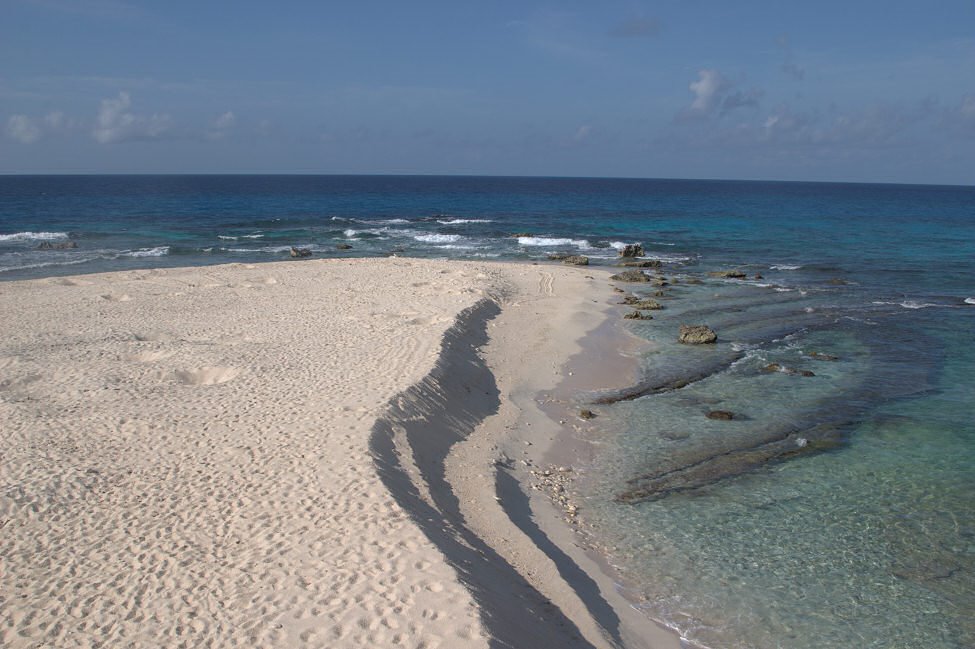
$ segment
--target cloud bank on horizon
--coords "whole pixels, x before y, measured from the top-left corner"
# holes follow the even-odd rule
[[[147,173],[412,173],[723,178],[973,184],[975,173],[975,4],[948,0],[933,11],[907,2],[820,3],[813,7],[730,6],[726,3],[562,3],[424,3],[423,7],[383,2],[353,7],[238,3],[233,12],[181,1],[160,6],[122,0],[10,0],[0,30],[0,173],[124,172]]]

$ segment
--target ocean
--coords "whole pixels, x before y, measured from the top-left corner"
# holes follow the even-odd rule
[[[595,390],[578,401],[596,413],[586,434],[595,454],[573,487],[584,528],[620,573],[620,587],[647,615],[678,629],[688,642],[716,649],[832,647],[958,649],[975,647],[975,257],[975,187],[620,179],[318,176],[0,176],[0,281],[116,270],[289,259],[292,245],[320,257],[402,256],[539,261],[556,251],[587,255],[593,265],[613,266],[623,244],[640,242],[648,258],[662,261],[656,284],[627,285],[627,292],[661,302],[652,319],[627,322],[647,342],[639,385],[627,393]],[[708,325],[718,334],[717,344],[693,346],[676,343],[682,323]],[[728,269],[742,272],[743,278],[712,276]]]

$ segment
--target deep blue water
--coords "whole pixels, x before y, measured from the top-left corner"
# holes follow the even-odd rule
[[[620,569],[631,597],[653,617],[679,628],[687,638],[712,647],[900,647],[971,648],[975,638],[975,417],[975,188],[956,187],[650,180],[435,177],[198,176],[73,176],[65,177],[0,177],[0,280],[134,268],[288,259],[291,245],[309,249],[320,257],[401,255],[483,259],[541,260],[554,250],[585,254],[596,264],[614,264],[621,243],[642,242],[649,257],[661,259],[669,286],[628,288],[638,295],[662,291],[654,319],[630,325],[653,344],[641,361],[648,381],[695,376],[686,386],[603,407],[583,434],[599,437],[598,454],[577,488],[583,520]],[[706,478],[635,502],[620,502],[620,494],[696,467],[713,467]],[[694,349],[674,342],[682,322],[709,324],[719,335],[718,344]],[[770,444],[796,451],[765,462],[726,463]],[[706,272],[730,267],[748,272],[745,281],[712,278]],[[735,412],[733,421],[713,421],[704,415],[715,408]],[[78,244],[74,249],[38,250],[42,242]],[[817,446],[825,429],[830,444]]]

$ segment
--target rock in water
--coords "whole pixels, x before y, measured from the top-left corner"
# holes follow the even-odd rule
[[[624,298],[623,304],[631,306],[635,309],[652,310],[659,310],[664,308],[658,301],[651,298],[641,298],[634,296],[628,296]]]
[[[310,257],[312,254],[311,250],[304,248],[299,249],[295,247],[291,247],[290,254],[291,258],[301,258]]]
[[[58,242],[42,241],[37,248],[39,250],[52,250],[75,249],[79,246],[76,241]]]
[[[353,246],[349,244],[347,244],[341,243],[343,244],[338,244],[334,247],[339,250],[349,250],[353,248]]]
[[[715,343],[717,339],[716,333],[711,329],[705,325],[685,325],[680,325],[678,341],[685,344],[708,344]]]
[[[649,282],[650,278],[644,273],[638,270],[628,270],[611,276],[611,280],[627,282]]]
[[[709,272],[709,276],[719,278],[740,279],[744,279],[747,277],[746,273],[739,270],[725,270],[721,271],[717,271]]]
[[[641,244],[626,244],[619,252],[619,256],[628,258],[641,257],[644,255],[644,250]]]
[[[653,316],[649,314],[645,314],[639,311],[633,311],[624,315],[624,319],[650,320],[653,319]]]
[[[589,265],[589,258],[585,256],[577,255],[572,255],[565,257],[562,261],[563,264],[579,266],[585,266]]]
[[[656,268],[661,268],[663,263],[659,260],[640,260],[638,261],[623,261],[618,264],[625,267]]]
[[[734,419],[734,413],[729,411],[719,410],[715,410],[707,413],[707,418],[714,420],[724,420],[726,421]]]

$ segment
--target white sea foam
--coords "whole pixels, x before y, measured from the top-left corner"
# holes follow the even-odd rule
[[[489,223],[493,220],[485,219],[464,219],[456,218],[454,219],[442,220],[438,220],[437,222],[444,225],[456,225],[472,223]]]
[[[446,249],[469,250],[476,249],[476,246],[470,245],[465,245],[448,244],[444,245],[434,246],[439,249]]]
[[[5,241],[20,241],[43,240],[49,240],[66,239],[69,235],[63,232],[38,232],[26,231],[9,234],[0,234],[0,242]]]
[[[778,264],[774,264],[769,267],[772,270],[797,270],[803,267],[800,265]]]
[[[254,239],[263,238],[265,235],[262,233],[254,233],[256,234],[234,236],[228,235],[218,235],[217,238],[224,240]]]
[[[455,242],[461,239],[461,235],[447,234],[424,234],[422,235],[413,235],[415,240],[426,243],[450,243]]]
[[[975,305],[975,298],[973,298],[969,297],[971,298],[966,298],[964,301],[965,304]]]
[[[876,305],[899,306],[903,308],[914,310],[935,307],[946,307],[951,305],[920,302],[913,300],[906,300],[901,302],[881,301],[875,301],[872,303]]]
[[[20,265],[16,266],[4,266],[0,267],[0,272],[4,272],[42,268],[49,267],[74,265],[105,258],[106,257],[91,257],[76,259],[58,261],[54,261]]]
[[[121,253],[122,256],[135,257],[151,257],[164,256],[169,254],[170,246],[159,246],[161,247],[145,248]]]
[[[518,237],[518,244],[524,246],[538,246],[543,247],[566,246],[571,245],[580,248],[591,248],[589,241],[584,239],[577,240],[566,238],[560,238],[538,237],[529,236],[527,237]]]
[[[635,244],[628,244],[624,242],[620,241],[614,241],[609,244],[612,248],[622,251],[627,245],[642,245],[639,241]]]

